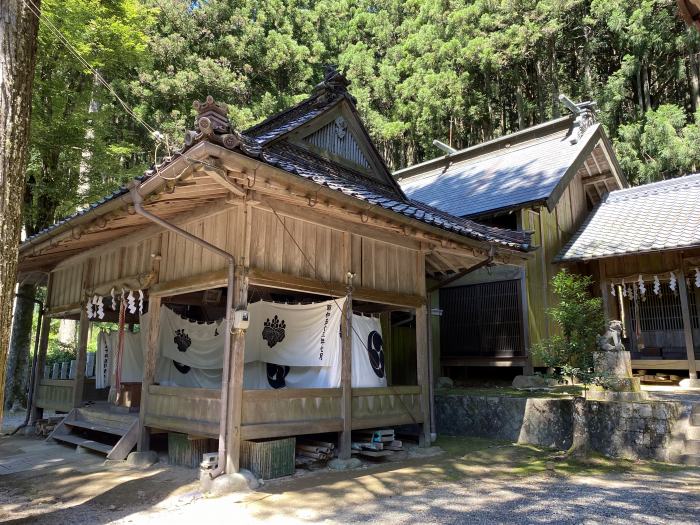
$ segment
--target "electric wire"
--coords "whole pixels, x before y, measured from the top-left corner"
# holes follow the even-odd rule
[[[269,202],[266,202],[267,206],[271,209],[276,218],[280,223],[285,231],[289,236],[294,244],[301,253],[308,265],[310,266],[314,273],[314,278],[318,280],[318,272],[316,266],[311,262],[310,258],[290,231],[276,210],[271,206]],[[388,389],[392,390],[398,399],[405,411],[410,417],[414,424],[418,424],[418,422],[411,411],[405,403],[401,395],[396,392],[393,386],[387,385]],[[328,287],[328,292],[337,308],[342,312],[343,311],[333,294],[332,282],[329,280],[321,280],[322,283]],[[351,322],[351,329],[353,333],[364,347],[365,351],[369,352],[369,349]],[[427,425],[427,422],[422,423]]]
[[[80,53],[51,21],[40,10],[33,0],[25,0],[28,8],[36,17],[39,21],[44,22],[50,31],[69,51],[79,62],[91,72],[101,85],[105,87],[119,103],[127,114],[147,130],[157,145],[164,142],[170,158],[176,155],[181,157],[193,164],[200,164],[221,172],[219,167],[205,161],[193,158],[182,152],[171,152],[169,144],[164,135],[152,127],[136,114],[134,110],[123,100],[110,84],[104,78]],[[274,208],[270,206],[273,213],[313,271],[315,280],[319,278],[317,269]],[[408,408],[400,395],[396,395],[414,424],[418,424],[413,414]],[[185,170],[175,177],[166,177],[161,174],[156,163],[154,163],[156,174],[165,180],[171,181],[181,177]],[[368,353],[369,349],[355,328],[351,326],[352,331]],[[328,286],[329,294],[337,308],[342,312],[342,309],[333,295],[333,288]],[[323,284],[328,285],[332,284],[330,280],[324,280]],[[155,0],[159,7],[163,9],[161,3]],[[389,390],[394,388],[388,385]]]

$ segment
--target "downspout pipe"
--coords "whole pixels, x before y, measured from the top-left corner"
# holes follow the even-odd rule
[[[426,311],[428,331],[427,329],[428,343],[428,365],[430,381],[429,384],[430,408],[430,431],[431,443],[437,439],[437,434],[435,416],[434,391],[434,377],[432,323],[432,305],[433,293],[447,284],[451,283],[472,272],[489,265],[493,262],[495,255],[495,247],[491,246],[488,257],[472,266],[435,284],[427,289],[426,294],[427,307]]]
[[[34,351],[34,355],[30,372],[29,381],[29,387],[27,405],[27,411],[24,422],[12,431],[9,435],[14,435],[21,429],[27,426],[30,420],[33,404],[34,384],[36,376],[36,370],[38,358],[38,349],[39,345],[41,328],[44,314],[45,314],[43,302],[35,298],[16,294],[16,297],[21,297],[25,299],[30,300],[39,306],[39,312],[35,334]]]
[[[229,370],[231,355],[231,336],[233,328],[233,309],[235,266],[235,259],[233,255],[202,239],[174,225],[151,213],[143,208],[143,198],[138,192],[137,186],[133,185],[130,190],[135,212],[152,222],[214,253],[227,260],[228,264],[228,269],[226,303],[226,315],[225,322],[227,334],[224,343],[224,359],[222,372],[220,424],[218,440],[218,458],[217,467],[209,473],[212,479],[224,473],[226,465],[226,436],[228,413]]]

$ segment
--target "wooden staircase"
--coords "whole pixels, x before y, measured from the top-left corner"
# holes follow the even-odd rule
[[[73,409],[56,427],[46,440],[52,439],[62,443],[71,444],[89,449],[105,454],[108,460],[124,460],[136,445],[138,437],[138,414],[110,404],[101,403],[95,405]]]

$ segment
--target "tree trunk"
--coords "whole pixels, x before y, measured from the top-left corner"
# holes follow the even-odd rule
[[[57,336],[58,342],[64,345],[75,349],[77,342],[77,326],[78,322],[76,320],[68,319],[61,319],[59,323],[59,327]]]
[[[34,309],[35,286],[31,284],[25,284],[19,287],[15,305],[10,344],[6,369],[5,397],[4,404],[6,410],[10,409],[15,401],[19,401],[23,406],[26,402],[27,377],[30,355],[32,325]]]
[[[35,65],[38,18],[29,9],[24,0],[1,0],[0,5],[0,254],[0,342],[0,422],[4,405],[5,369],[16,278],[18,247],[20,241],[21,219],[25,173],[28,157],[28,147],[31,105],[31,96]],[[38,7],[41,0],[33,0]]]
[[[651,101],[650,96],[650,83],[648,65],[644,62],[642,64],[642,82],[644,97],[645,111],[648,111],[652,109]]]
[[[695,50],[691,50],[689,54],[688,73],[691,92],[691,101],[693,112],[700,110],[700,70],[698,58],[698,54]]]
[[[552,114],[552,118],[559,118],[560,116],[559,88],[558,75],[558,67],[556,49],[556,42],[553,38],[551,45],[551,74],[552,88],[551,94]]]

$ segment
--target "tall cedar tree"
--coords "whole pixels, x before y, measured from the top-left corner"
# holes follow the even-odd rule
[[[39,23],[37,16],[29,10],[24,0],[3,0],[0,4],[0,422],[2,419],[6,360],[16,279],[17,257],[21,228],[22,199],[29,146],[28,142],[31,110],[31,97],[36,55],[36,40]],[[41,0],[33,0],[34,5],[39,8]]]

